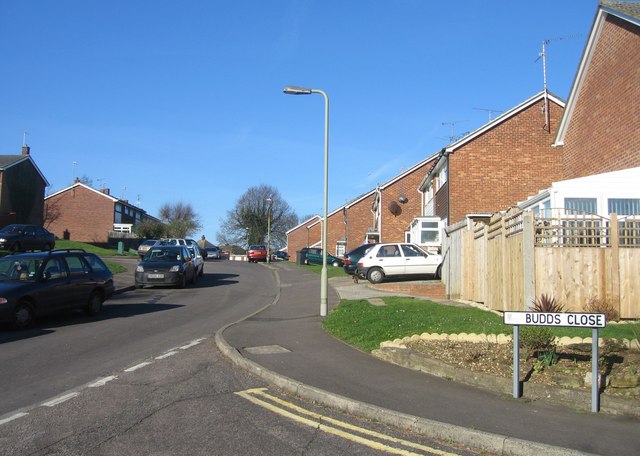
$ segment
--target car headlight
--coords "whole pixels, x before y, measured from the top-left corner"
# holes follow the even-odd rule
[[[0,242],[4,242],[8,239],[5,238],[0,238]]]
[[[9,301],[6,298],[2,297],[0,297],[0,304],[5,304]]]
[[[144,271],[144,267],[140,265],[139,264],[136,268],[136,272],[143,273]]]
[[[169,271],[172,272],[181,272],[181,268],[180,265],[175,265],[171,267]]]

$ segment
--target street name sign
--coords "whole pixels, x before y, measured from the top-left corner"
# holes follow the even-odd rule
[[[559,313],[537,312],[504,312],[504,323],[508,325],[543,326],[580,327],[591,328],[604,328],[606,324],[605,314],[597,313]]]

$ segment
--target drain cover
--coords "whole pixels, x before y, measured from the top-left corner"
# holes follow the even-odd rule
[[[266,346],[251,347],[245,348],[245,351],[252,354],[270,354],[287,353],[291,351],[287,349],[278,345],[270,345]]]

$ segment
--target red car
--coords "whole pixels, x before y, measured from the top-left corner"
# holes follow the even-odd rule
[[[249,262],[266,261],[267,257],[267,251],[265,245],[250,245],[247,254],[247,258]]]

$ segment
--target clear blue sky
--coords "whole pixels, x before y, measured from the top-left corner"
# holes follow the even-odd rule
[[[113,195],[131,201],[155,216],[162,203],[190,202],[203,221],[203,234],[213,241],[221,221],[248,187],[260,184],[274,185],[299,216],[323,212],[324,101],[321,95],[292,96],[281,93],[285,85],[299,85],[326,90],[330,99],[330,211],[442,149],[452,136],[476,129],[489,120],[489,110],[508,110],[543,89],[542,60],[537,61],[544,40],[551,40],[547,47],[547,77],[549,90],[566,100],[597,8],[597,0],[476,1],[380,0],[279,0],[190,1],[140,0],[0,0],[0,154],[19,154],[25,129],[33,158],[50,183],[47,195],[70,185],[74,176],[91,178],[95,187],[107,186]]]

